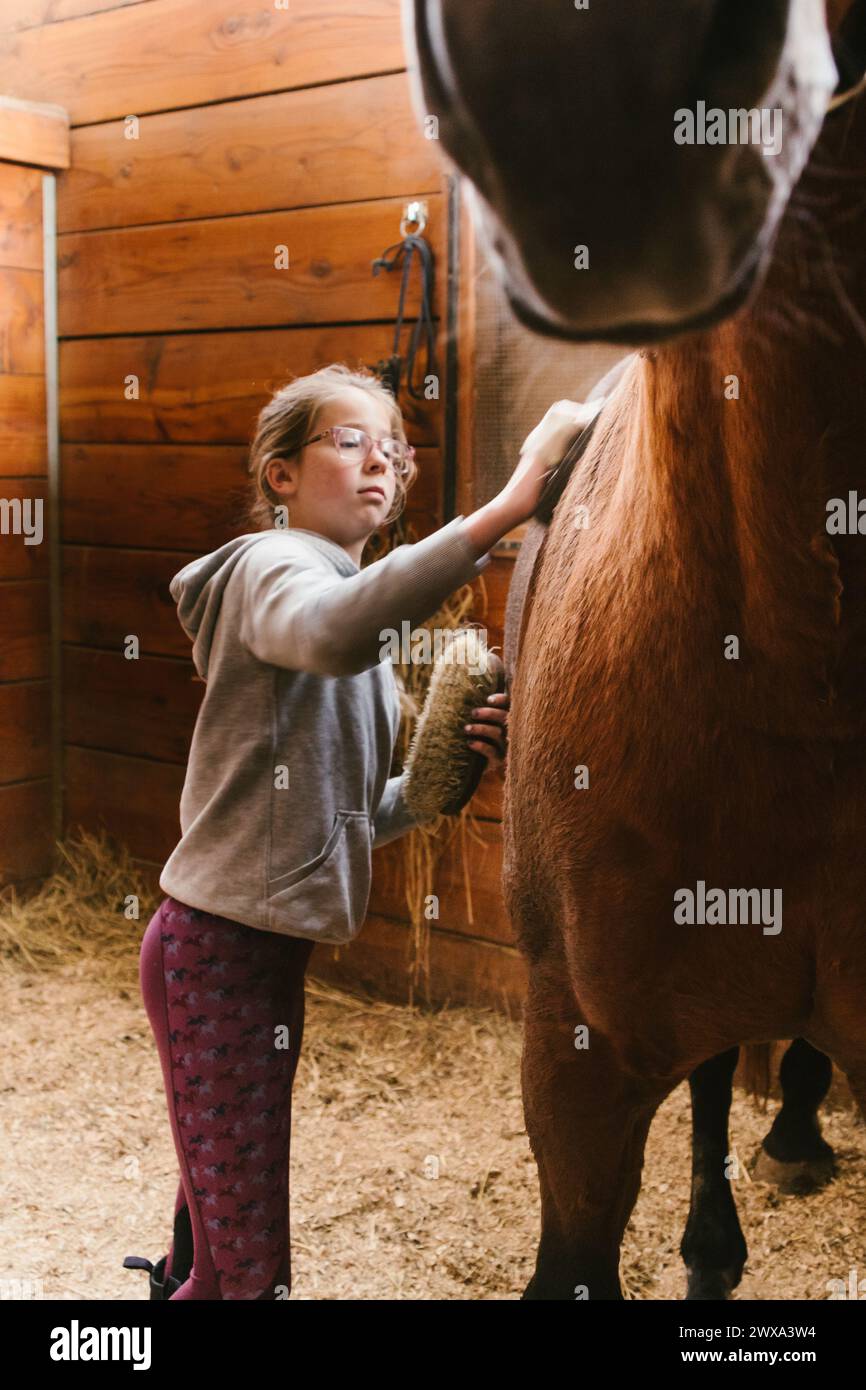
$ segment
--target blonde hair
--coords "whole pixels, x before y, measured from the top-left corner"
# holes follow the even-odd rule
[[[315,432],[316,420],[322,407],[350,387],[365,390],[389,409],[394,437],[407,442],[400,408],[393,394],[375,374],[365,370],[355,370],[342,363],[336,363],[306,375],[296,377],[277,391],[259,413],[250,450],[248,469],[252,479],[253,496],[248,509],[248,519],[258,531],[274,526],[274,508],[285,503],[270,487],[266,475],[267,466],[276,458],[287,459],[299,453],[304,441]],[[380,526],[388,525],[404,510],[407,492],[417,478],[417,467],[413,459],[405,477],[396,476],[396,488],[391,510]]]

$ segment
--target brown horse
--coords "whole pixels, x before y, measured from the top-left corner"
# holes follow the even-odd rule
[[[866,100],[859,98],[831,112],[785,216],[767,279],[749,307],[718,327],[643,352],[629,364],[557,509],[536,567],[512,696],[504,817],[506,901],[530,968],[523,1067],[525,1115],[540,1178],[543,1230],[528,1298],[618,1298],[620,1239],[638,1193],[646,1135],[659,1104],[679,1082],[741,1044],[800,1036],[838,1062],[866,1111],[866,938],[862,919],[866,874],[860,841],[866,821],[866,522],[858,509],[866,412]],[[656,310],[635,320],[633,280],[628,280],[623,314],[613,313],[614,286],[602,284],[589,309],[564,293],[551,313],[560,267],[543,272],[550,228],[543,191],[536,208],[539,231],[520,219],[517,296],[526,295],[527,267],[540,298],[539,327],[580,337],[588,323],[642,324],[629,339],[649,341],[696,316],[729,311],[727,300],[689,291],[673,319]],[[846,10],[845,42],[862,60],[866,5],[860,0]],[[500,150],[486,181],[495,186],[508,157]],[[689,6],[743,17],[747,6]],[[497,209],[507,225],[512,209],[504,193]]]
[[[768,282],[752,308],[721,328],[639,357],[604,413],[596,439],[553,521],[538,572],[513,691],[505,815],[505,892],[517,935],[531,962],[523,1073],[526,1119],[542,1182],[542,1237],[529,1297],[617,1297],[619,1241],[638,1191],[647,1128],[661,1100],[702,1062],[741,1043],[802,1036],[837,1062],[866,1107],[866,939],[862,918],[866,873],[860,842],[866,820],[866,557],[856,509],[847,534],[828,534],[828,506],[860,485],[866,414],[866,202],[866,102],[832,118],[788,214]],[[779,892],[776,917],[732,913],[684,922],[685,889],[698,897],[710,889]],[[589,529],[574,529],[578,506],[588,508]],[[579,1025],[588,1025],[585,1049],[574,1048]]]

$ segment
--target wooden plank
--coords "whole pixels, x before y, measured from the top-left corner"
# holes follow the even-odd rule
[[[183,443],[249,443],[259,411],[274,392],[291,379],[339,361],[352,368],[371,367],[392,354],[393,324],[348,324],[305,328],[74,339],[60,343],[60,428],[63,441]],[[441,402],[416,402],[404,388],[399,398],[408,437],[415,446],[439,444]],[[127,399],[126,379],[137,378],[139,399]],[[411,329],[405,325],[404,344]]]
[[[191,645],[178,620],[176,606],[169,592],[169,582],[182,566],[196,557],[191,553],[64,546],[62,550],[62,634],[64,642],[119,650],[130,627],[139,635],[141,653],[189,658]]]
[[[454,826],[452,836],[433,873],[431,892],[439,898],[437,928],[509,945],[515,944],[510,924],[503,902],[501,885],[502,839],[500,825],[489,821],[478,821],[473,835],[467,834],[466,850],[469,867],[468,884],[464,879],[461,839],[458,827]],[[408,916],[405,894],[404,864],[406,848],[401,839],[373,852],[376,872],[369,910],[383,916],[402,919]]]
[[[43,256],[42,225],[42,186],[43,176],[42,171],[4,163],[0,168],[0,266],[42,272]]]
[[[44,875],[50,868],[52,852],[50,783],[46,780],[19,783],[0,787],[0,884],[4,885]]]
[[[395,74],[230,102],[171,111],[143,117],[137,140],[120,139],[116,122],[83,127],[72,134],[73,162],[58,191],[58,231],[66,232],[329,204],[441,192],[443,162],[436,141],[426,140],[413,115],[406,73]]]
[[[0,372],[18,374],[44,374],[44,355],[43,280],[42,271],[7,268],[0,268]]]
[[[41,478],[0,478],[0,580],[15,579],[47,579],[49,566],[48,545],[47,483]],[[23,506],[28,499],[30,503],[29,525],[31,529],[31,540],[36,541],[38,518],[35,503],[42,501],[42,543],[28,543],[26,534],[16,534],[11,528],[17,522],[14,514],[1,506],[3,501],[12,502],[16,500],[22,504],[21,521],[22,526],[29,520]],[[2,529],[5,516],[10,530],[5,534]]]
[[[7,7],[0,16],[0,34],[11,33],[30,28],[36,28],[74,18],[114,9],[131,4],[148,3],[150,0],[14,0],[14,4]]]
[[[245,514],[248,498],[247,450],[233,446],[167,446],[80,444],[62,448],[62,532],[65,543],[204,552],[252,529]],[[419,478],[410,496],[413,502],[406,515],[423,523],[438,505],[439,470],[436,452],[421,450]]]
[[[45,475],[47,471],[47,451],[45,386],[42,376],[0,375],[0,458],[3,477]]]
[[[79,647],[66,647],[63,652],[64,738],[67,743],[180,764],[187,760],[191,735],[205,687],[197,677],[189,660],[148,657],[128,661],[120,652],[97,651]],[[136,630],[132,620],[128,631]]]
[[[372,274],[371,262],[397,241],[404,200],[388,200],[90,233],[69,233],[58,238],[59,336],[157,332],[181,330],[394,319],[399,301],[400,272]],[[430,195],[427,237],[438,259],[444,256],[442,198]],[[406,313],[414,317],[420,305],[417,274],[406,297]],[[287,248],[288,268],[274,268],[279,247]],[[441,275],[432,308],[438,314]]]
[[[47,681],[39,682],[18,682],[0,686],[0,783],[20,782],[49,777],[50,772],[50,744],[49,737],[50,715],[49,686]]]
[[[47,582],[11,581],[0,584],[0,680],[37,680],[47,676],[49,667],[49,599]]]
[[[527,969],[523,956],[515,949],[459,936],[433,928],[430,935],[430,984],[415,991],[414,1002],[441,1005],[464,1005],[496,1008],[514,1018],[520,1018],[526,990]],[[355,994],[406,1004],[409,1000],[410,928],[402,922],[396,922],[372,914],[368,917],[358,937],[346,947],[315,946],[308,971],[309,977],[322,980]]]
[[[294,0],[284,9],[262,0],[232,0],[231,7],[202,5],[196,0],[152,0],[147,2],[24,31],[0,45],[0,90],[21,99],[50,100],[66,108],[74,125],[218,101],[296,87],[305,87],[404,68],[399,0],[334,0],[323,15],[322,0]]]
[[[164,863],[180,838],[179,805],[185,770],[177,764],[130,757],[67,745],[65,749],[65,793],[64,822],[68,834],[81,826],[91,831],[103,827],[117,840],[127,845],[133,856]]]
[[[46,170],[67,169],[70,161],[69,121],[67,113],[62,107],[48,103],[24,102],[7,95],[0,95],[0,160],[38,166]]]
[[[189,446],[99,445],[71,445],[62,449],[62,535],[65,542],[205,551],[248,529],[242,518],[247,480],[244,449],[233,446]]]

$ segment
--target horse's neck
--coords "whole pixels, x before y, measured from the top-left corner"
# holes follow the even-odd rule
[[[641,452],[658,478],[656,504],[678,507],[686,494],[715,503],[747,541],[750,527],[757,526],[763,538],[762,551],[774,533],[787,544],[819,515],[824,524],[828,500],[843,490],[866,485],[862,446],[866,433],[866,293],[860,333],[850,319],[851,304],[806,321],[796,331],[774,322],[768,295],[762,295],[754,309],[716,331],[648,355],[643,361],[638,386],[642,418],[647,427]]]
[[[840,582],[866,588],[866,541],[835,540],[827,531],[828,503],[858,489],[866,510],[866,470],[862,454],[866,430],[866,207],[848,168],[854,161],[849,150],[845,164],[825,177],[820,159],[800,195],[806,207],[823,192],[823,226],[808,222],[797,208],[788,217],[768,280],[751,307],[717,329],[644,355],[636,379],[640,428],[632,437],[632,450],[652,512],[662,519],[655,532],[660,544],[666,535],[674,548],[734,577],[753,632],[770,639],[769,625],[775,625],[775,641],[786,614],[791,637],[805,625],[817,633],[840,621]],[[866,126],[865,111],[858,113],[861,133]],[[861,190],[865,158],[858,159]]]

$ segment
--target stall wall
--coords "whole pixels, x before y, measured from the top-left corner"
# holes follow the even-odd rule
[[[372,364],[390,353],[399,277],[371,274],[371,261],[397,240],[406,199],[425,198],[438,272],[436,319],[444,329],[448,181],[435,142],[424,139],[411,108],[397,0],[295,0],[284,10],[258,0],[145,0],[131,5],[16,0],[0,18],[0,91],[64,104],[71,121],[72,162],[58,189],[58,263],[62,466],[63,648],[65,825],[108,826],[155,875],[175,844],[185,760],[201,692],[167,586],[185,562],[242,530],[247,448],[257,411],[286,376],[336,360]],[[489,776],[474,808],[481,818],[478,843],[470,845],[472,896],[467,895],[459,840],[436,872],[441,904],[430,951],[430,997],[517,1002],[523,975],[499,894],[500,786]],[[318,970],[346,982],[405,999],[409,950],[400,841],[377,852],[370,915],[360,940],[341,952],[319,950]],[[443,523],[442,400],[425,405],[403,400],[410,439],[418,446],[421,472],[407,514],[419,538]],[[487,570],[488,608],[479,583],[480,611],[499,643],[509,562],[496,560]],[[26,673],[34,681],[41,673],[35,649]],[[280,247],[288,248],[288,269],[278,268]]]
[[[46,411],[46,384],[43,183],[68,162],[68,134],[65,113],[58,107],[11,100],[0,85],[0,890],[26,896],[52,868],[54,822],[52,712],[52,686],[56,689],[56,671],[52,671],[50,632],[52,559],[50,546],[48,426]]]

